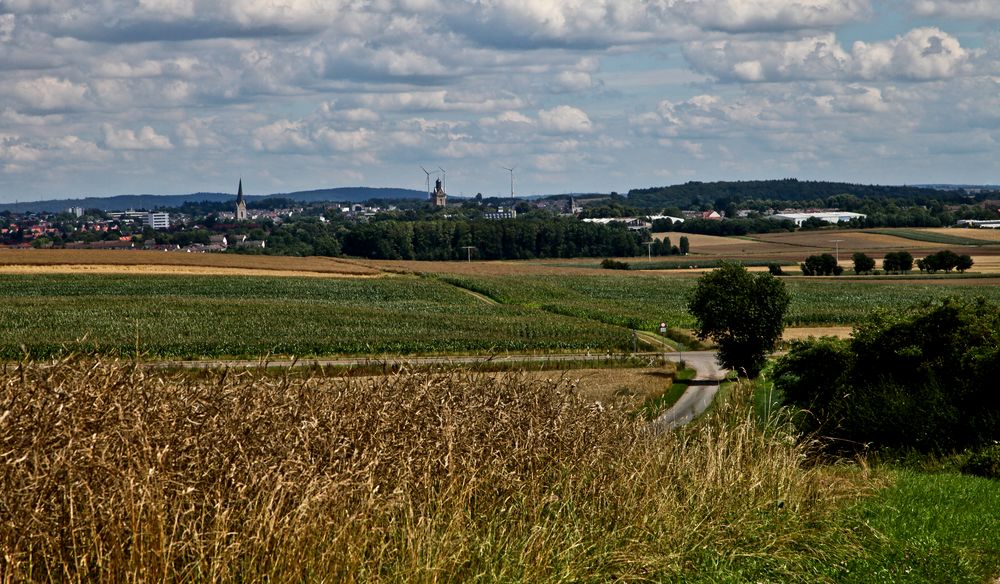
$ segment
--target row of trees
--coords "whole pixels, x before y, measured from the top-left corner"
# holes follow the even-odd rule
[[[473,257],[486,260],[505,259],[636,256],[648,253],[641,234],[616,224],[605,225],[581,222],[572,218],[485,221],[439,220],[410,222],[390,220],[359,224],[343,231],[341,235],[342,251],[348,255],[377,259],[450,260],[467,258],[468,246],[473,247]]]
[[[922,272],[926,271],[932,273],[941,270],[948,272],[956,269],[960,272],[964,272],[973,266],[974,260],[967,254],[960,255],[948,250],[943,250],[916,261],[916,267]],[[843,273],[843,269],[838,263],[835,257],[828,253],[810,256],[800,266],[804,276],[822,276],[839,275]],[[911,272],[915,263],[912,254],[906,251],[886,253],[883,259],[882,268],[886,273],[894,273],[901,274]],[[876,268],[876,260],[862,252],[856,252],[852,255],[853,267],[855,274],[872,274]]]

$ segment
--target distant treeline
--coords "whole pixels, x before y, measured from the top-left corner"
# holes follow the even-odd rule
[[[267,247],[263,250],[239,250],[243,253],[263,253],[279,255],[344,255],[374,259],[430,260],[455,260],[469,257],[468,245],[472,247],[471,258],[484,260],[513,259],[592,257],[629,257],[647,253],[643,234],[628,230],[624,225],[604,225],[581,222],[572,218],[519,218],[515,220],[436,219],[415,221],[395,220],[382,220],[356,224],[324,224],[314,220],[305,219],[275,227],[267,236]]]
[[[965,191],[941,191],[922,187],[872,185],[819,181],[802,181],[795,179],[728,182],[690,182],[680,185],[630,190],[628,194],[628,203],[641,208],[679,207],[684,208],[701,204],[714,204],[722,201],[777,200],[793,202],[812,201],[845,194],[866,199],[903,199],[911,201],[924,200],[961,201]]]

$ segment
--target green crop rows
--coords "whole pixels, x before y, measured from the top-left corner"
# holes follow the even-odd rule
[[[338,354],[411,354],[553,350],[622,349],[629,345],[628,331],[609,326],[580,321],[529,308],[489,305],[441,281],[411,277],[353,280],[298,278],[166,276],[47,275],[43,276],[4,276],[0,288],[0,358],[15,358],[26,352],[36,356],[48,356],[69,348],[121,355],[140,354],[165,358],[216,357],[257,357],[268,354],[304,356]]]
[[[693,321],[685,310],[686,298],[697,280],[658,275],[427,277],[395,277],[376,279],[342,279],[184,276],[37,275],[7,275],[0,282],[0,358],[13,359],[25,353],[44,357],[72,348],[118,355],[142,354],[155,358],[231,357],[346,355],[419,354],[628,349],[632,341],[627,329],[656,330],[661,321],[672,327],[692,327]],[[981,296],[1000,303],[1000,288],[935,283],[921,284],[819,278],[786,280],[793,300],[785,323],[805,326],[848,325],[860,322],[873,311],[952,296],[969,298]],[[499,302],[491,305],[464,292],[463,287]]]
[[[609,276],[448,277],[454,284],[483,294],[503,303],[540,308],[551,313],[570,315],[619,326],[654,331],[661,321],[672,327],[689,327],[695,324],[685,308],[687,294],[693,289],[696,280],[669,276]],[[849,325],[857,323],[876,310],[904,306],[954,296],[969,298],[981,296],[1000,303],[1000,287],[938,284],[904,284],[880,280],[862,281],[831,278],[818,278],[811,280],[785,280],[793,299],[785,323],[792,326]]]
[[[959,234],[948,234],[937,232],[922,231],[907,229],[900,229],[877,229],[869,230],[868,233],[873,233],[893,236],[923,242],[949,245],[964,246],[968,245],[977,246],[990,245],[989,241],[967,237]]]

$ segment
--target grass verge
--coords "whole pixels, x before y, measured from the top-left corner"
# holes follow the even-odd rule
[[[1000,492],[1000,481],[991,480],[951,473],[922,473],[906,469],[895,471],[893,485],[846,512],[842,519],[845,526],[855,525],[863,553],[831,568],[826,575],[837,582],[865,584],[932,583],[941,582],[979,584],[1000,576]]]

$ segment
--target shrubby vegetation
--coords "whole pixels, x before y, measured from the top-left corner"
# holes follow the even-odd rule
[[[1000,438],[1000,392],[995,391],[1000,374],[1000,307],[984,300],[947,299],[907,310],[877,313],[857,326],[850,341],[827,338],[793,343],[790,352],[779,360],[773,373],[775,386],[788,404],[803,411],[796,419],[801,430],[831,438],[830,447],[840,450],[857,450],[867,445],[938,452],[987,444]]]

